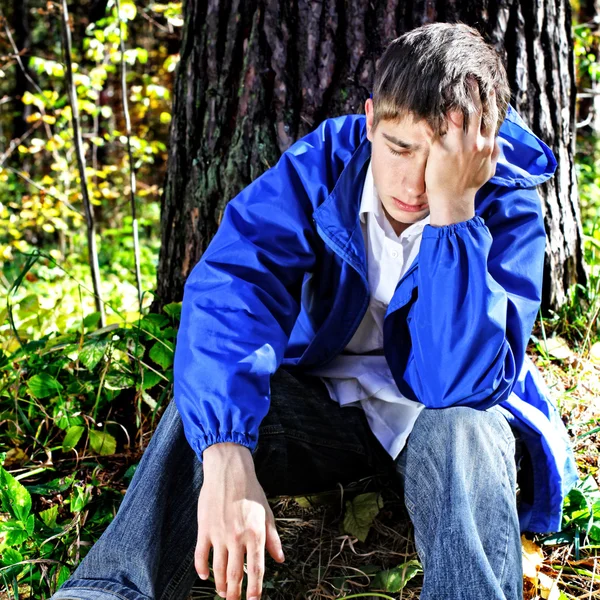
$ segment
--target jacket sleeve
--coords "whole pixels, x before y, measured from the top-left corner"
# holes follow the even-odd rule
[[[317,237],[312,218],[313,209],[326,197],[339,169],[343,167],[348,150],[339,139],[351,125],[332,119],[325,122],[286,151],[275,166],[267,171],[227,204],[217,233],[186,281],[174,363],[174,398],[182,418],[186,439],[201,461],[204,449],[217,442],[234,442],[255,450],[259,424],[267,413],[270,401],[270,377],[281,364],[290,334],[300,309],[301,289],[304,275],[313,269]]]
[[[418,297],[409,314],[408,323],[412,345],[403,380],[426,407],[439,408],[460,405],[484,410],[505,400],[510,394],[523,365],[527,345],[540,304],[546,239],[539,196],[535,188],[509,189],[488,184],[488,195],[483,202],[486,208],[470,220],[441,227],[425,226],[419,256],[418,281]]]

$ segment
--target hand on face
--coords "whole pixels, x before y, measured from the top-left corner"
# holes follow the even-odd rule
[[[484,108],[475,84],[471,89],[478,110],[470,115],[467,131],[463,130],[463,115],[459,112],[450,112],[447,121],[447,131],[445,135],[437,137],[432,141],[425,171],[425,181],[432,220],[456,222],[469,218],[473,215],[475,194],[494,175],[499,154],[495,128],[498,121],[498,110],[494,91],[490,94],[485,110],[491,111],[490,126],[486,129],[483,122]]]

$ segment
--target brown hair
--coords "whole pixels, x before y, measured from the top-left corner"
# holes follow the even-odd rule
[[[380,59],[376,72],[373,92],[374,114],[373,128],[382,120],[396,121],[410,114],[419,120],[425,119],[437,135],[445,133],[448,111],[459,111],[463,114],[465,131],[468,126],[468,116],[476,111],[470,87],[474,82],[478,88],[484,111],[484,126],[489,127],[490,112],[488,108],[488,99],[491,91],[495,89],[498,114],[497,132],[506,115],[511,94],[506,71],[496,50],[474,29],[464,24],[435,23],[423,26],[406,33],[391,42]]]

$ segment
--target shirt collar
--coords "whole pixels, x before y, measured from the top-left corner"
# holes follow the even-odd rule
[[[394,239],[412,238],[421,234],[425,226],[430,223],[430,215],[412,224],[402,232],[401,236],[396,235],[391,225],[385,216],[380,199],[375,188],[372,171],[372,163],[369,161],[362,194],[360,209],[360,219],[362,223],[366,223],[366,219],[368,212],[372,214],[376,217],[376,221],[385,233],[386,237],[390,237]]]

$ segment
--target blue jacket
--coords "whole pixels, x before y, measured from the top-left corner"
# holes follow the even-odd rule
[[[201,460],[204,448],[217,442],[234,442],[255,449],[259,425],[269,409],[270,377],[282,364],[312,368],[324,365],[343,350],[361,322],[369,301],[365,248],[359,220],[360,199],[371,150],[364,116],[351,115],[327,120],[285,152],[278,162],[227,204],[219,230],[186,282],[175,356],[175,399],[189,444]],[[566,431],[540,374],[524,354],[540,304],[546,239],[539,197],[534,187],[551,177],[557,164],[549,148],[535,136],[511,108],[498,136],[501,153],[494,177],[477,194],[475,216],[470,220],[441,227],[425,226],[417,258],[397,285],[384,321],[384,352],[400,392],[432,409],[463,405],[483,410],[499,404],[512,424],[519,429],[533,462],[534,503],[520,505],[521,530],[545,532],[560,530],[563,499],[578,478]]]

